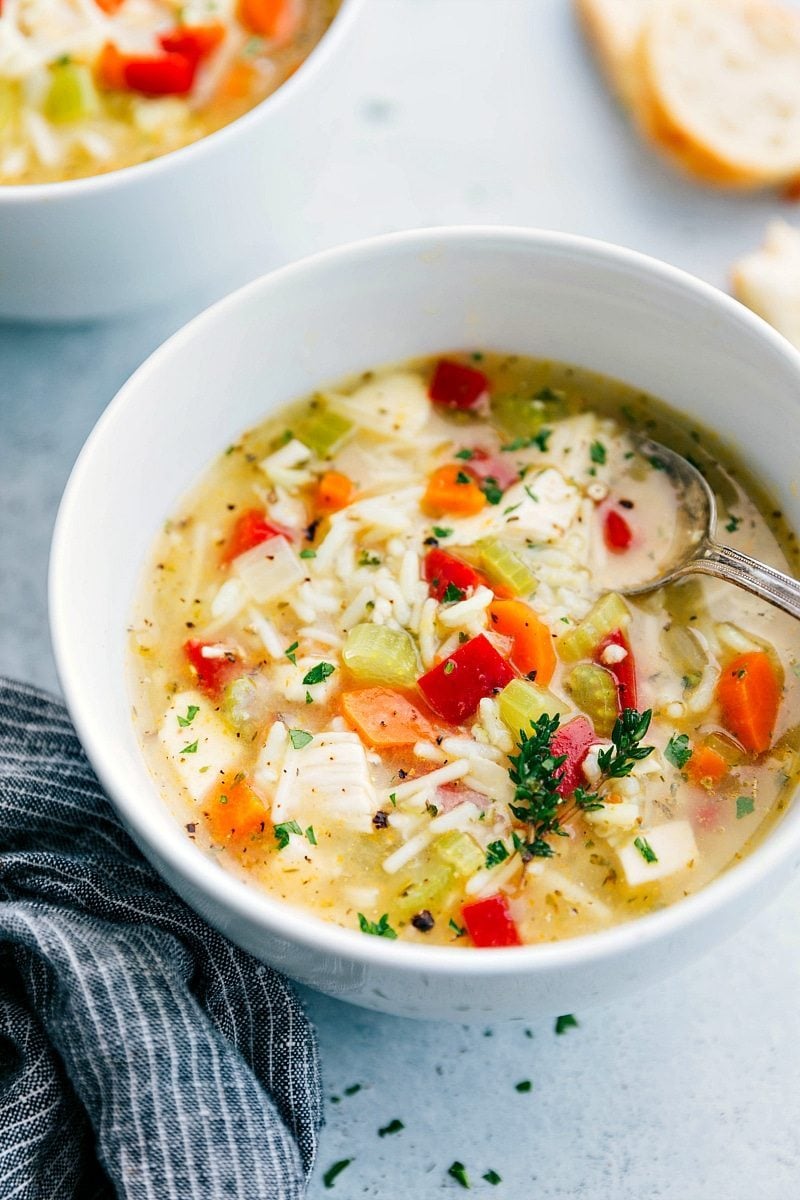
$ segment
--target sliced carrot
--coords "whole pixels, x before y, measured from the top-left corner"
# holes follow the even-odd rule
[[[244,778],[235,778],[224,781],[216,787],[207,802],[204,811],[209,831],[214,842],[225,845],[233,843],[240,844],[253,836],[264,832],[269,821],[269,810],[263,801],[252,789]]]
[[[721,708],[724,725],[747,750],[760,755],[769,748],[778,712],[781,693],[781,684],[775,666],[766,651],[751,651],[738,656],[724,671],[717,686],[717,695]]]
[[[112,15],[117,12],[124,2],[124,0],[95,0],[96,5],[104,12],[109,15]]]
[[[687,773],[694,784],[709,786],[719,784],[728,772],[728,764],[723,756],[711,747],[702,745],[695,748],[687,765]]]
[[[107,42],[103,46],[96,64],[96,71],[99,82],[105,88],[115,90],[124,90],[126,86],[124,73],[125,69],[126,58],[113,43]]]
[[[513,640],[511,659],[520,672],[526,675],[536,671],[536,683],[545,687],[553,677],[557,661],[552,636],[549,629],[523,601],[512,599],[497,599],[488,606],[491,628],[496,632]]]
[[[411,745],[418,741],[435,736],[435,730],[420,710],[400,693],[385,687],[374,687],[341,693],[340,702],[343,715],[362,737],[373,747],[382,748]]]
[[[329,513],[338,511],[348,505],[352,500],[355,494],[355,486],[352,480],[344,474],[334,471],[328,471],[319,480],[316,492],[316,507],[322,512]]]
[[[487,502],[486,498],[476,482],[461,466],[449,464],[436,469],[430,476],[423,499],[423,507],[432,516],[452,515],[469,516],[481,511]]]
[[[220,98],[229,99],[243,99],[249,96],[252,92],[255,84],[257,72],[252,64],[243,60],[239,60],[234,63],[221,82],[217,93]]]
[[[240,0],[240,15],[245,25],[255,33],[274,41],[285,42],[291,39],[299,27],[302,5],[296,0]]]

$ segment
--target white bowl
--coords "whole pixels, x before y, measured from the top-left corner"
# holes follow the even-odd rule
[[[42,321],[103,318],[163,301],[185,289],[232,272],[237,282],[253,277],[279,256],[283,223],[291,221],[306,188],[312,186],[320,145],[317,127],[324,110],[326,70],[335,69],[336,52],[362,0],[344,0],[332,25],[297,72],[269,97],[234,122],[189,145],[147,162],[98,176],[41,185],[0,186],[0,318]]]
[[[618,377],[666,399],[745,450],[748,463],[800,528],[800,498],[795,490],[800,354],[748,310],[696,279],[641,255],[593,241],[527,230],[458,227],[394,235],[324,253],[254,282],[201,315],[157,351],[122,389],[94,430],[73,471],[58,517],[51,558],[50,613],[58,670],[78,733],[116,808],[142,849],[177,892],[236,943],[300,981],[361,1005],[410,1016],[476,1019],[535,1016],[577,1010],[659,980],[731,931],[778,890],[800,859],[800,806],[795,805],[752,854],[701,892],[673,906],[598,935],[516,949],[481,951],[390,942],[337,927],[273,900],[229,875],[188,840],[156,791],[133,733],[126,658],[126,630],[140,573],[154,537],[180,497],[226,444],[276,406],[353,372],[418,355],[471,346],[565,360]]]

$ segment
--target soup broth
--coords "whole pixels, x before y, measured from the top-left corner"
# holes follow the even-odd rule
[[[789,617],[725,582],[695,577],[632,600],[619,593],[666,558],[677,521],[676,495],[661,462],[638,449],[642,433],[691,456],[717,493],[721,539],[786,571],[797,568],[795,536],[755,483],[713,437],[646,395],[582,369],[518,357],[475,352],[419,361],[365,375],[282,409],[226,449],[160,535],[131,631],[135,718],[150,768],[192,838],[225,867],[275,898],[367,935],[462,947],[530,944],[595,932],[680,900],[738,861],[790,800],[800,769],[796,627]]]
[[[199,139],[232,122],[273,93],[302,63],[328,28],[340,0],[157,0],[4,0],[0,8],[0,184],[46,183],[99,174],[146,161]]]

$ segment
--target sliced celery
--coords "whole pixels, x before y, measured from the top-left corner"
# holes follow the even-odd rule
[[[449,865],[431,858],[427,863],[423,876],[406,887],[392,907],[401,919],[408,919],[416,913],[424,909],[440,912],[446,905],[454,887],[455,879],[453,870]]]
[[[580,664],[571,671],[567,681],[567,686],[577,706],[590,717],[598,734],[603,737],[609,737],[612,731],[618,715],[617,688],[613,676],[604,668],[596,664]]]
[[[222,711],[232,725],[238,729],[244,727],[256,717],[258,708],[259,692],[253,679],[248,676],[241,676],[232,682],[224,689],[223,696]]]
[[[544,387],[534,397],[522,397],[514,394],[500,393],[492,398],[491,409],[493,420],[511,437],[532,437],[545,425],[565,415],[566,406],[563,394]]]
[[[83,119],[94,114],[99,106],[99,98],[88,66],[67,61],[54,64],[51,68],[51,80],[44,107],[46,116],[53,122],[69,122]]]
[[[495,587],[500,588],[514,596],[530,596],[536,589],[538,582],[535,575],[517,553],[504,543],[496,539],[486,538],[474,544],[479,556],[479,566]]]
[[[689,690],[697,686],[708,664],[708,657],[693,631],[682,625],[674,623],[662,631],[661,638],[662,647],[667,657],[685,681],[685,687]]]
[[[517,678],[511,681],[498,695],[498,704],[500,717],[514,737],[518,738],[521,732],[530,733],[533,724],[544,714],[550,717],[563,713],[569,707],[566,702],[559,700],[553,693],[527,680]]]
[[[746,755],[742,748],[731,738],[721,733],[713,732],[704,739],[704,745],[719,754],[729,766],[736,766],[745,761]],[[788,731],[778,744],[778,748],[784,746],[784,738],[788,737],[792,731]],[[798,744],[792,745],[792,741],[787,741],[785,745],[798,749]],[[795,735],[800,735],[800,727],[795,727]]]
[[[456,873],[464,877],[470,877],[485,865],[485,855],[473,838],[467,833],[457,830],[450,830],[437,838],[433,845],[433,849],[438,856],[454,869]]]
[[[342,652],[343,661],[352,674],[358,678],[401,687],[409,687],[415,684],[420,671],[416,647],[410,635],[405,631],[372,624],[358,624],[349,631]]]
[[[558,651],[563,660],[573,662],[583,658],[591,657],[606,636],[618,629],[624,630],[630,622],[630,613],[624,601],[615,593],[611,592],[602,596],[579,625],[564,634],[558,641]]]
[[[305,445],[309,447],[318,458],[328,457],[338,449],[353,429],[353,423],[333,410],[325,407],[321,407],[309,412],[307,416],[297,423],[294,430],[296,437]]]

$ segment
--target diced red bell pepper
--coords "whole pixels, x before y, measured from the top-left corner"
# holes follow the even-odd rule
[[[202,652],[204,647],[216,644],[195,639],[190,639],[184,645],[184,650],[190,666],[196,677],[198,687],[214,699],[218,699],[227,682],[241,669],[235,659],[226,656],[218,657],[205,657]]]
[[[428,395],[433,402],[452,409],[461,410],[476,410],[489,396],[489,380],[483,373],[468,366],[441,358],[438,362],[429,386]]]
[[[429,550],[424,562],[425,579],[430,583],[430,595],[435,597],[438,601],[442,601],[449,586],[452,585],[462,592],[477,588],[483,581],[482,576],[467,563],[439,548]]]
[[[522,940],[516,925],[511,915],[506,897],[499,893],[489,897],[464,904],[461,911],[463,919],[470,937],[474,945],[481,948],[496,948],[522,945]]]
[[[187,94],[192,87],[198,61],[193,61],[181,54],[173,53],[165,53],[159,56],[135,57],[123,56],[122,77],[125,86],[129,89],[150,96]]]
[[[514,676],[514,671],[484,635],[479,635],[462,646],[419,679],[419,687],[431,709],[446,720],[454,724],[459,724],[474,714],[481,699],[503,688]]]
[[[210,23],[206,25],[180,26],[159,37],[160,44],[166,52],[180,55],[196,64],[212,52],[225,36],[225,27],[220,23]]]
[[[503,492],[519,479],[519,473],[508,460],[508,456],[503,457],[491,454],[481,447],[473,447],[472,456],[468,461],[469,471],[480,481],[492,478]]]
[[[288,541],[292,541],[291,533],[283,527],[269,522],[264,511],[260,509],[252,509],[244,512],[237,518],[223,553],[223,562],[228,563],[243,553],[271,538],[282,536]]]
[[[625,708],[638,708],[638,692],[635,661],[627,636],[618,628],[608,635],[601,643],[597,650],[595,657],[596,661],[611,673],[616,682],[618,707],[620,714]],[[610,646],[620,647],[626,650],[626,656],[618,662],[606,662],[603,656],[604,650]]]
[[[560,781],[557,790],[562,797],[570,796],[577,787],[585,783],[582,771],[582,766],[590,746],[598,740],[589,719],[580,715],[559,728],[551,740],[550,746],[553,757],[566,756],[566,760],[558,770]]]
[[[604,530],[604,536],[607,547],[612,553],[623,553],[629,549],[633,541],[633,532],[629,523],[616,509],[611,508],[605,513]]]

